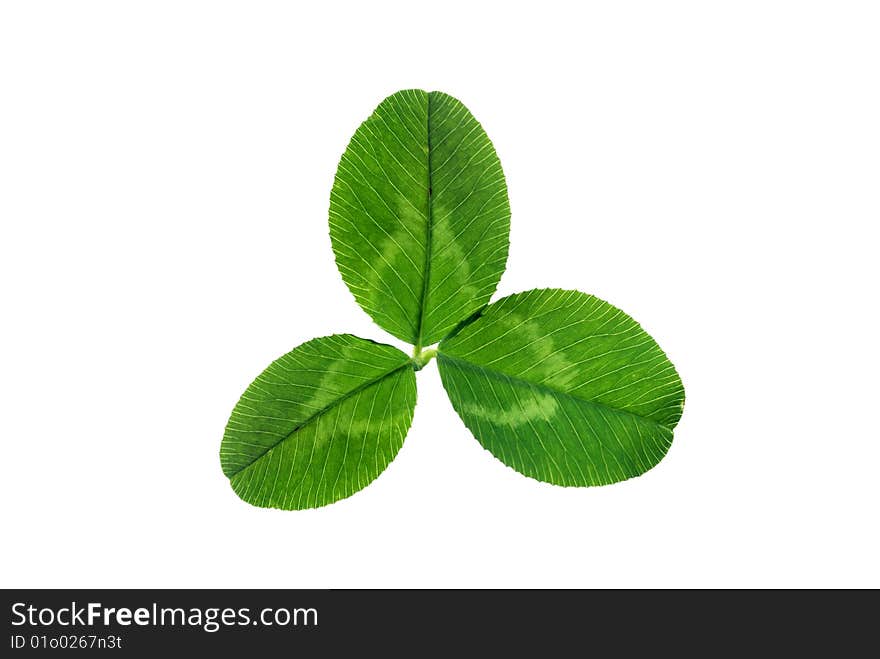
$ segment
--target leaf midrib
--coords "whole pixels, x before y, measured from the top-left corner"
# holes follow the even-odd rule
[[[431,267],[433,222],[432,161],[431,118],[431,92],[427,92],[427,109],[426,113],[427,131],[427,205],[425,255],[425,262],[423,272],[423,283],[420,302],[417,335],[415,346],[417,352],[423,348],[422,341],[424,330],[425,309],[429,285],[429,279]]]
[[[404,369],[412,367],[412,361],[408,359],[401,364],[373,379],[359,385],[315,412],[297,425],[280,439],[267,447],[249,463],[226,476],[229,478],[233,478],[258,462],[271,451],[278,446],[292,438],[295,434],[316,420],[348,399]]]
[[[601,402],[580,397],[541,383],[532,382],[523,378],[519,378],[500,371],[482,366],[464,359],[453,357],[439,349],[437,358],[448,360],[466,368],[483,373],[499,376],[512,382],[522,384],[548,392],[554,395],[561,396],[608,410],[615,413],[627,415],[654,425],[658,427],[671,432],[673,428],[650,418],[625,409],[612,406]]]

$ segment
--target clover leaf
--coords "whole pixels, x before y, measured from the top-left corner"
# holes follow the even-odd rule
[[[684,405],[684,389],[677,372],[660,347],[632,318],[610,304],[580,291],[553,289],[530,290],[488,304],[506,266],[511,212],[504,177],[495,149],[480,124],[460,102],[444,93],[404,90],[386,98],[356,131],[340,161],[331,194],[329,217],[331,240],[339,272],[360,306],[384,329],[415,347],[410,357],[393,347],[345,334],[312,339],[274,361],[245,391],[228,420],[220,451],[221,465],[235,492],[245,501],[264,508],[301,509],[326,505],[360,491],[380,474],[399,451],[411,423],[416,400],[416,373],[436,356],[442,382],[457,413],[482,446],[507,465],[532,478],[566,487],[604,485],[640,475],[658,463],[667,452]]]

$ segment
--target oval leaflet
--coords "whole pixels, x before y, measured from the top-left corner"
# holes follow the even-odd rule
[[[454,408],[480,443],[501,461],[527,476],[559,485],[583,486],[608,484],[636,476],[656,465],[667,452],[683,408],[684,392],[678,373],[655,341],[628,315],[599,298],[576,291],[541,289],[512,295],[490,305],[479,318],[439,345],[438,367]]]
[[[340,161],[331,194],[329,217],[331,239],[338,269],[359,305],[382,327],[395,336],[420,348],[442,340],[459,322],[489,301],[505,268],[509,241],[510,211],[503,171],[491,141],[471,113],[458,100],[440,92],[405,90],[386,98],[356,131]]]
[[[411,423],[416,396],[415,379],[411,360],[396,348],[344,334],[310,340],[273,362],[246,390],[231,413],[221,446],[221,465],[235,492],[243,499],[257,506],[290,509],[318,507],[342,499],[365,487],[383,471],[398,452]]]

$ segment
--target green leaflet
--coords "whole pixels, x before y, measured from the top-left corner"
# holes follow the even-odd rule
[[[498,157],[483,128],[460,102],[444,93],[405,89],[385,99],[355,133],[341,159],[331,194],[329,217],[331,239],[339,271],[360,306],[382,327],[398,338],[421,347],[441,341],[458,323],[488,302],[504,270],[507,258],[510,212],[505,181]]]
[[[310,340],[273,362],[245,391],[228,420],[220,452],[222,470],[241,499],[257,506],[297,510],[325,505],[346,497],[365,487],[385,469],[400,449],[411,422],[416,398],[415,378],[411,360],[396,348],[344,334]]]
[[[456,411],[481,444],[504,463],[535,479],[561,485],[583,486],[613,483],[642,474],[660,461],[668,449],[684,403],[684,389],[676,371],[656,342],[628,315],[598,298],[576,291],[543,289],[512,295],[490,305],[479,318],[439,345],[438,362],[442,380]]]

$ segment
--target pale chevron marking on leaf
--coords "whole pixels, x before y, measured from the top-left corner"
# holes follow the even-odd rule
[[[269,446],[257,445],[264,449],[259,455],[254,456],[251,463],[243,467],[238,471],[244,471],[260,460],[263,456],[268,454],[277,446],[291,439],[296,433],[353,396],[357,397],[365,389],[373,386],[401,370],[410,368],[408,358],[405,362],[357,387],[351,391],[341,394],[329,394],[334,399],[329,403],[291,429],[288,433]],[[296,401],[281,399],[285,402],[295,403]],[[255,432],[253,429],[246,432]],[[235,475],[239,472],[235,472],[230,475]],[[273,401],[280,399],[269,399]]]
[[[476,211],[468,221],[451,240],[455,241],[469,228],[478,220],[482,217],[486,206],[497,197],[502,196],[505,191],[496,189],[491,195],[486,198],[481,206]],[[473,189],[466,196],[461,199],[455,207],[444,211],[444,215],[453,215],[475,194],[493,188],[498,183],[497,179],[481,186],[476,185],[482,180],[482,175],[476,181]],[[497,218],[484,229],[484,233],[496,223],[504,218]],[[496,210],[493,206],[490,210]]]
[[[468,356],[480,350],[484,350],[493,344],[502,339],[506,336],[513,333],[528,323],[539,319],[553,312],[552,309],[542,314],[535,313],[541,307],[537,307],[530,317],[521,316],[516,316],[518,324],[508,328],[505,332],[493,338],[492,340],[482,344],[478,342],[472,342],[476,346],[469,351],[457,353],[463,357]],[[517,313],[515,309],[512,309],[508,312],[508,316],[513,316]]]
[[[318,444],[315,440],[310,442],[308,442],[311,448],[308,461],[304,470],[303,469],[303,474],[309,474],[312,463],[313,463],[315,450]],[[297,506],[298,508],[307,507],[307,503],[303,507],[303,494],[304,494],[301,483],[298,488],[298,501]],[[318,424],[309,429],[309,433],[317,434],[321,420],[319,420]],[[309,490],[306,494],[306,502],[311,489],[311,482],[310,484]]]
[[[565,476],[557,460],[553,457],[553,453],[549,451],[543,441],[542,436],[536,429],[530,416],[526,415],[526,410],[522,403],[518,390],[513,390],[512,398],[516,403],[520,413],[524,415],[526,423],[529,427],[533,435],[538,441],[539,444],[546,454],[550,461],[557,471],[563,480]],[[490,388],[494,389],[490,382]]]
[[[460,280],[466,280],[471,290],[480,290],[474,285],[480,280],[468,279],[471,270],[468,265],[470,257],[479,246],[483,244],[487,233],[496,223],[504,218],[496,218],[484,228],[483,232],[466,253],[462,253],[462,249],[457,240],[465,230],[483,215],[483,207],[503,191],[499,190],[486,199],[483,206],[479,208],[467,225],[454,236],[450,237],[445,236],[446,224],[441,222],[434,225],[435,233],[439,227],[439,241],[445,244],[440,250],[434,250],[433,259],[438,262],[448,249],[453,251],[452,260],[460,264],[458,268],[450,267],[446,275],[434,285],[435,290],[442,289],[446,282],[455,274]],[[464,291],[465,285],[461,284],[431,308],[431,314],[438,308],[444,308],[452,297],[457,296]],[[460,307],[455,307],[444,316],[438,324],[445,325],[449,318],[463,318]],[[489,275],[490,287],[494,290],[496,283],[493,276]],[[459,205],[463,205],[470,194]],[[466,296],[464,305],[467,299],[472,296]]]
[[[559,397],[568,397],[586,405],[604,409],[608,411],[637,419],[651,425],[670,430],[671,428],[657,421],[622,408],[612,407],[604,403],[577,396],[570,392],[558,390],[546,385],[508,375],[500,370],[490,369],[480,365],[453,357],[446,353],[440,353],[445,361],[455,363],[459,366],[481,372],[495,374],[507,380],[516,386],[528,386],[545,393]]]
[[[479,400],[471,400],[463,403],[462,409],[476,418],[490,419],[510,426],[514,428],[524,424],[531,418],[544,417],[548,414],[554,414],[558,408],[558,404],[555,398],[549,394],[538,394],[531,399],[526,407],[519,411],[515,411],[508,409],[488,409]]]
[[[483,446],[506,464],[527,475],[560,485],[599,485],[626,479],[647,471],[664,456],[672,440],[672,430],[680,417],[685,394],[675,370],[657,344],[626,314],[599,299],[574,291],[543,289],[510,296],[488,307],[481,316],[439,345],[438,365],[453,406]],[[551,411],[546,399],[548,395],[557,403]]]
[[[389,204],[385,196],[374,187],[370,182],[368,174],[364,173],[356,163],[352,163],[352,168],[360,177],[362,182],[373,191],[382,204],[397,221],[400,228],[418,244],[418,239],[409,228],[407,223],[399,212]],[[419,219],[425,219],[424,213],[394,184],[393,180],[389,178],[387,182],[397,194],[394,199],[403,199],[416,213]],[[391,237],[380,224],[367,213],[365,207],[356,192],[352,192],[359,202],[366,216],[370,218],[377,227]],[[403,247],[395,243],[414,268],[419,268]],[[383,175],[387,177],[387,174],[377,158],[376,163]],[[362,158],[354,151],[352,155],[363,163]],[[351,139],[356,140],[357,136]]]
[[[352,228],[357,232],[359,237],[363,239],[365,243],[369,245],[395,275],[411,295],[415,296],[415,292],[410,285],[397,270],[395,270],[389,261],[385,258],[385,254],[394,252],[389,248],[392,244],[397,248],[397,252],[409,260],[413,267],[417,267],[410,256],[401,246],[394,236],[390,233],[369,213],[358,195],[353,190],[353,195],[360,205],[365,217],[384,234],[389,244],[382,244],[378,247],[370,242],[364,235],[359,228],[357,224],[351,224]],[[404,232],[409,233],[405,223],[400,225],[406,230]]]
[[[369,260],[363,260],[364,267],[372,273],[374,282],[382,282],[382,275]],[[340,247],[350,250],[352,254],[357,254],[357,250],[353,247],[337,239],[335,244],[337,256],[341,254]],[[349,272],[358,277],[363,278],[363,274],[356,269],[347,265],[342,265],[338,264],[340,270],[343,274]],[[392,296],[391,300],[404,314],[408,312],[396,296]],[[349,286],[353,290],[359,290],[368,291],[372,295],[375,289],[368,286],[361,287]],[[380,309],[378,309],[373,312],[378,315],[382,315],[391,319],[395,318]],[[335,226],[331,221],[331,229]],[[415,294],[410,291],[413,297]]]
[[[247,411],[241,411],[241,400],[231,415],[221,448],[221,463],[235,491],[245,500],[260,506],[294,508],[323,505],[352,494],[377,477],[399,449],[410,423],[415,402],[415,379],[410,359],[397,349],[347,335],[337,335],[310,341],[277,360],[264,371],[242,396]],[[376,462],[364,463],[359,455],[375,443]],[[322,400],[322,409],[312,411],[305,401]],[[299,444],[306,445],[308,461],[304,452]],[[297,384],[314,385],[303,388]]]
[[[550,338],[553,335],[589,321],[580,320],[564,325],[550,332],[543,332],[536,323],[527,320],[520,325],[532,337],[531,341],[520,346],[514,351],[504,354],[486,363],[487,366],[498,361],[508,359],[518,352],[537,346],[542,348],[555,345]],[[570,345],[558,348],[541,356],[541,360],[546,360],[558,355],[562,350],[567,349],[580,342],[590,340],[600,336],[605,337],[624,335],[626,331],[617,333],[592,334]],[[533,364],[530,368],[535,368],[544,362],[538,362]],[[567,360],[563,360],[564,365],[571,366]],[[556,363],[551,361],[551,367],[556,367]]]
[[[523,300],[523,294],[504,299],[505,304],[495,303],[495,313],[501,313],[504,307],[508,307],[504,316],[496,317],[492,327],[508,327],[505,331],[490,340],[483,339],[484,332],[472,335],[469,340],[464,340],[464,336],[457,337],[457,355],[468,359],[476,350],[485,355],[493,352],[487,348],[493,346],[495,356],[502,356],[503,359],[487,359],[482,362],[516,362],[511,358],[518,353],[520,348],[531,346],[535,348],[538,344],[534,342],[536,331],[540,335],[540,327],[547,322],[544,318],[554,311],[551,307],[551,312],[530,314],[522,311],[522,305],[506,301],[518,302]],[[652,348],[654,357],[658,362],[666,364],[665,370],[669,371],[674,382],[678,380],[671,365],[650,337],[630,319],[633,336],[641,340],[646,338]],[[573,338],[584,333],[576,328],[570,332],[571,337],[564,341],[583,351],[589,349],[589,345],[583,345],[582,336],[577,339]],[[548,374],[547,381],[551,383],[557,368],[564,367],[571,361],[579,361],[566,355],[563,362],[557,361],[547,368]],[[509,344],[513,339],[507,337],[516,334],[516,344],[512,344],[502,351],[495,350],[494,345],[498,340],[505,339]],[[559,291],[552,290],[547,292],[544,303],[537,305],[535,309],[544,309],[548,300],[552,303],[552,294],[559,294]],[[606,332],[592,330],[589,336],[594,340],[608,338]],[[527,353],[531,364],[541,355],[544,347],[537,352]],[[557,330],[565,327],[560,323],[556,323],[560,326],[543,331],[548,337],[553,336]],[[618,319],[626,319],[622,312],[612,309]],[[612,353],[606,350],[596,355],[601,359]],[[652,372],[652,379],[656,384],[662,379]],[[582,387],[585,382],[573,382],[572,388]],[[560,313],[564,312],[565,306],[555,310],[558,319]],[[602,318],[609,313],[598,315],[593,314],[592,318]],[[636,342],[636,345],[644,345],[646,341]],[[595,298],[581,294],[585,298],[592,298],[591,303]],[[471,345],[475,345],[472,350],[465,349]],[[638,354],[644,354],[645,350],[638,350]],[[614,387],[607,386],[606,390],[611,391]],[[627,349],[635,351],[631,344]],[[514,319],[514,324],[510,324],[510,319]],[[632,369],[637,364],[629,364]],[[621,337],[615,331],[614,336]],[[604,377],[608,374],[599,372]],[[530,340],[523,342],[524,337]],[[597,378],[586,378],[591,381]],[[532,368],[527,366],[526,372]],[[625,345],[618,342],[617,345]]]
[[[378,387],[374,389],[374,394],[371,401],[370,410],[368,416],[368,422],[364,424],[363,435],[363,441],[361,447],[361,451],[363,451],[363,447],[367,440],[367,436],[369,431],[369,421],[371,421],[375,405],[380,389]],[[348,444],[346,442],[345,453],[335,480],[331,491],[335,491],[342,473],[348,451]],[[352,415],[350,420],[348,432],[348,437],[352,437],[352,429],[355,417],[355,415]],[[357,474],[357,466],[355,469],[355,474]],[[358,466],[361,464],[359,459]]]
[[[315,493],[315,502],[314,507],[318,506],[320,487],[324,482],[327,464],[333,447],[333,442],[337,435],[337,430],[338,424],[341,414],[341,407],[338,405],[334,407],[334,425],[330,432],[327,436],[329,437],[324,453],[325,454],[321,469],[320,475],[318,478],[318,487]],[[351,397],[345,400],[354,407],[357,408],[357,403],[364,389],[360,389]]]

